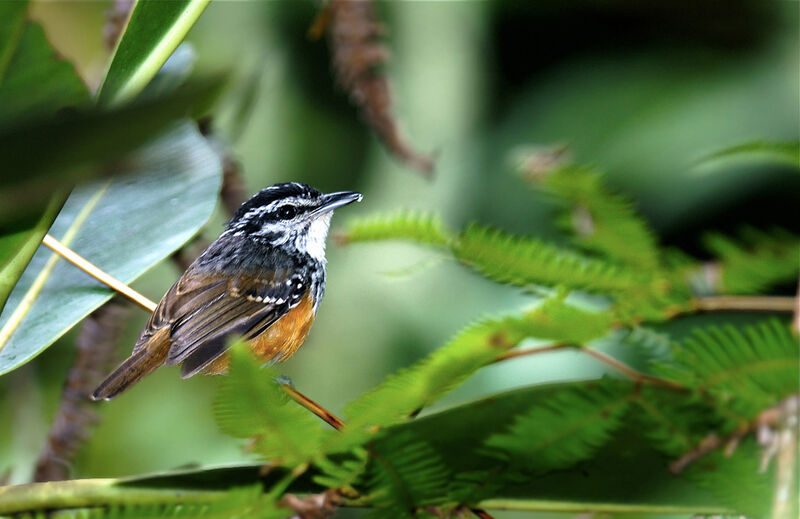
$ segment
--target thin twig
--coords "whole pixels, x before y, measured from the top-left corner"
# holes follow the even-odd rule
[[[568,343],[559,343],[553,345],[542,347],[508,351],[497,357],[494,362],[498,362],[518,357],[533,355],[577,347],[575,345]]]
[[[627,377],[638,383],[653,385],[667,388],[675,391],[684,392],[689,390],[685,387],[677,383],[664,379],[643,373],[612,357],[593,349],[580,346],[568,343],[559,343],[554,345],[543,347],[509,351],[497,357],[494,362],[499,362],[524,356],[534,355],[571,348],[574,348],[587,354],[611,367]]]
[[[308,397],[304,395],[288,384],[282,384],[281,387],[291,398],[337,430],[341,430],[345,425],[343,421]]]
[[[156,307],[156,303],[150,300],[117,279],[106,273],[64,245],[51,235],[47,234],[43,239],[42,243],[66,260],[107,286],[120,293],[135,303],[152,313]]]
[[[795,297],[787,296],[708,296],[695,298],[691,302],[691,308],[695,311],[704,312],[725,311],[781,312],[794,312],[797,302]]]
[[[473,514],[478,517],[482,519],[494,519],[493,516],[484,510],[483,509],[473,508],[474,509],[470,509]]]
[[[606,364],[635,382],[664,387],[676,391],[687,392],[688,388],[678,383],[643,373],[612,357],[596,350],[589,348],[580,348],[583,352]]]

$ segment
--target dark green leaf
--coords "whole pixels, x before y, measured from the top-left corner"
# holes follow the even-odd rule
[[[27,19],[28,1],[15,1],[13,2],[0,2],[0,100],[0,126],[8,126],[11,121],[17,120],[23,116],[41,115],[66,107],[88,106],[90,100],[88,91],[71,64],[59,58],[47,40],[41,26]]]

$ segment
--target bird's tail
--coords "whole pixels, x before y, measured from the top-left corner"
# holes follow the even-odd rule
[[[169,343],[164,344],[159,341],[154,344],[147,345],[134,353],[115,369],[95,390],[91,396],[92,400],[110,400],[125,391],[164,363],[169,347]]]

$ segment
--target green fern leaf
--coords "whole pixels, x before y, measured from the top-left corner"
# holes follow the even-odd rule
[[[659,451],[674,459],[692,450],[712,431],[722,434],[729,432],[739,424],[719,415],[713,407],[699,397],[665,390],[663,388],[643,386],[635,397],[636,412],[631,413],[632,418],[642,424],[642,429]]]
[[[221,380],[213,406],[216,421],[223,431],[235,437],[255,439],[254,449],[266,458],[292,466],[311,461],[320,455],[322,441],[328,431],[322,430],[317,419],[310,413],[290,400],[275,381],[276,372],[269,368],[262,369],[245,345],[241,344],[230,349],[230,373]]]
[[[571,289],[613,294],[631,290],[649,280],[642,274],[598,259],[588,258],[535,239],[518,237],[473,223],[461,234],[453,246],[454,253],[458,259],[494,281],[525,287],[532,285],[561,286]]]
[[[725,504],[748,518],[757,519],[766,519],[770,517],[773,493],[777,491],[775,483],[775,459],[767,472],[762,473],[760,469],[760,449],[751,437],[742,442],[732,456],[726,457],[722,451],[714,451],[690,466],[682,477],[695,481],[698,485],[714,494]],[[790,505],[797,506],[797,493],[793,498],[789,498]],[[796,513],[782,517],[798,517]]]
[[[452,339],[449,343],[415,365],[389,377],[386,381],[347,406],[345,411],[348,425],[327,447],[332,452],[339,452],[369,440],[375,429],[405,421],[412,412],[427,406],[464,381],[479,369],[495,360],[498,356],[529,337],[565,340],[579,344],[604,335],[611,328],[612,314],[588,312],[566,304],[563,294],[550,299],[524,315],[485,320],[468,327]]]
[[[700,162],[702,164],[721,159],[730,160],[730,159],[741,160],[745,160],[762,156],[775,162],[788,164],[800,168],[800,142],[796,141],[771,141],[757,140],[742,143],[717,151],[702,159]]]
[[[542,184],[544,188],[569,204],[569,210],[560,215],[559,224],[566,230],[574,234],[577,245],[605,256],[611,260],[642,269],[654,269],[659,267],[659,253],[654,234],[647,224],[636,212],[627,198],[611,192],[605,184],[603,175],[591,167],[583,166],[571,166],[554,170],[542,178]]]
[[[760,412],[800,389],[800,357],[796,339],[787,325],[773,319],[753,326],[744,327],[741,332],[732,326],[714,327],[697,330],[674,349],[674,365],[658,365],[655,369],[664,376],[678,381],[701,392],[714,396],[720,405],[732,410],[744,419],[752,419]]]
[[[507,432],[490,436],[485,443],[490,454],[518,468],[535,473],[542,473],[557,469],[565,468],[590,457],[605,443],[621,423],[621,418],[631,401],[631,384],[605,379],[593,384],[575,388],[567,388],[552,395],[548,401],[535,404],[525,413],[517,417]]]
[[[355,448],[349,453],[347,458],[335,462],[328,458],[322,458],[316,462],[316,466],[320,469],[320,474],[315,475],[313,479],[315,483],[328,488],[334,488],[351,487],[359,481],[366,470],[369,459],[367,450],[362,448]]]
[[[417,438],[410,431],[386,436],[375,443],[366,484],[368,490],[367,501],[376,508],[371,517],[414,517],[416,508],[440,504],[446,497],[451,475],[440,455],[427,443]]]
[[[796,279],[800,270],[800,237],[779,229],[766,232],[749,228],[742,231],[740,243],[718,234],[708,235],[705,239],[706,247],[719,259],[721,266],[721,278],[719,282],[719,292],[733,294],[758,293],[776,284]]]
[[[439,217],[430,214],[408,211],[400,211],[393,214],[380,215],[350,222],[339,238],[346,243],[386,240],[408,240],[424,244],[446,247],[452,238]]]

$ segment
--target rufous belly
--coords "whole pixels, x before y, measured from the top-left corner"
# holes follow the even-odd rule
[[[312,300],[307,294],[297,306],[292,309],[261,334],[250,340],[250,348],[257,357],[265,362],[274,359],[279,362],[283,362],[293,356],[303,343],[313,323],[315,315]],[[227,372],[229,365],[228,355],[222,355],[206,367],[202,373],[214,375]]]

